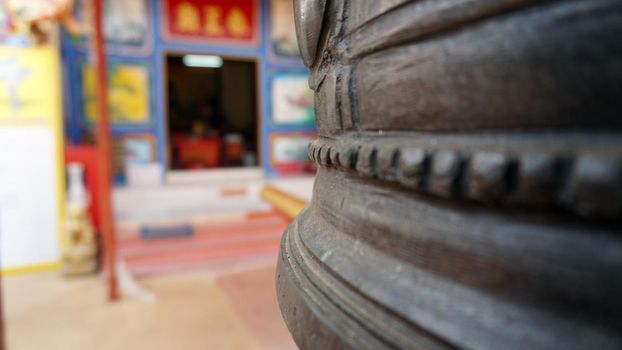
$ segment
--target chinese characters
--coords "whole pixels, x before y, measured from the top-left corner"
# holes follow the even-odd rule
[[[254,36],[253,18],[255,9],[253,1],[210,1],[188,0],[177,1],[169,0],[170,12],[171,20],[169,21],[172,33],[190,36],[208,38],[233,39],[252,39]]]

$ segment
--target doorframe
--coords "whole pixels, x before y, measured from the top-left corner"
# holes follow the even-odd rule
[[[202,172],[210,173],[215,170],[239,170],[248,169],[255,173],[258,169],[263,173],[262,161],[263,161],[262,147],[263,143],[263,111],[261,103],[262,94],[261,87],[263,86],[261,80],[261,74],[262,58],[255,55],[235,55],[218,53],[217,50],[213,51],[166,49],[160,51],[161,57],[161,85],[163,97],[162,102],[162,111],[164,134],[163,142],[165,143],[165,168],[164,170],[165,182],[171,173]],[[256,134],[256,166],[252,167],[226,167],[213,169],[195,170],[175,170],[171,169],[171,160],[169,118],[168,73],[168,66],[167,57],[176,55],[181,56],[190,54],[219,56],[224,60],[233,60],[250,62],[254,64],[255,87],[255,94]],[[208,175],[206,178],[212,177]]]

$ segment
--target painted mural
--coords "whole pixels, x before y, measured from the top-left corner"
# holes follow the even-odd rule
[[[275,74],[272,80],[272,122],[276,125],[296,125],[301,126],[310,125],[314,124],[313,92],[308,86],[306,74],[285,73]]]
[[[149,30],[149,15],[147,4],[145,0],[107,0],[105,3],[104,28],[104,32],[107,42],[119,45],[125,45],[139,47],[145,46],[148,40]]]
[[[44,87],[54,86],[58,89],[58,74],[46,74],[47,71],[55,72],[59,70],[53,65],[58,63],[55,59],[52,47],[38,47],[29,49],[1,46],[0,51],[0,118],[45,118],[56,111],[59,95],[54,93],[47,93],[41,90]]]
[[[58,22],[62,24],[64,28],[70,28],[76,23],[72,13],[73,7],[73,0],[51,0],[43,1],[21,0],[0,0],[0,27],[4,27],[0,32],[0,40],[6,41],[13,45],[26,46],[48,44],[53,44],[53,40],[56,27],[54,23]]]
[[[294,173],[309,172],[314,171],[314,167],[308,157],[308,146],[315,136],[313,133],[289,132],[273,133],[270,137],[270,163],[275,170],[282,174],[296,172]]]
[[[134,165],[145,165],[155,161],[155,140],[152,134],[144,134],[128,134],[117,136],[113,138],[113,171],[116,177],[121,179],[125,177],[129,168]]]
[[[271,11],[270,16],[270,42],[274,53],[277,57],[298,58],[299,54],[295,29],[295,22],[293,10],[293,0],[270,0],[270,7]]]
[[[3,56],[0,60],[0,117],[4,117],[22,115],[26,109],[34,107],[37,115],[40,108],[46,108],[45,104],[37,103],[37,96],[27,92],[33,91],[26,88],[29,83],[35,87],[39,85],[35,83],[33,84],[29,78],[33,75],[33,68],[21,59],[21,57],[8,50],[8,54]]]
[[[151,24],[148,0],[104,0],[104,16],[103,20],[104,30],[104,35],[109,49],[116,52],[138,52],[138,53],[147,51],[151,46],[152,39],[151,34]],[[85,30],[81,42],[81,46],[88,47],[92,33],[93,21],[92,15],[93,11],[92,6],[92,0],[79,0],[78,5],[82,26]]]
[[[150,120],[149,95],[149,89],[150,85],[148,68],[144,65],[132,64],[116,64],[110,66],[108,70],[108,94],[109,116],[112,124],[148,124]],[[97,108],[95,76],[95,71],[93,67],[89,65],[85,65],[82,69],[84,104],[84,114],[88,123],[91,123],[97,120]]]
[[[124,157],[126,165],[129,164],[147,164],[155,160],[154,140],[152,135],[148,134],[136,134],[138,135],[131,134],[122,136]]]

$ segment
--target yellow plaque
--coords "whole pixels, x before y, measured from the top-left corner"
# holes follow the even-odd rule
[[[37,120],[52,122],[61,114],[61,92],[59,66],[59,55],[55,48],[51,46],[27,47],[29,48],[0,46],[0,122],[17,122]]]

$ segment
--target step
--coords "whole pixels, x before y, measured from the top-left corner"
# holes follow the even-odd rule
[[[250,217],[246,215],[237,216],[211,222],[202,222],[197,220],[191,221],[183,221],[159,223],[154,223],[146,225],[136,225],[132,224],[126,225],[120,223],[117,227],[117,239],[119,244],[123,244],[138,240],[145,241],[140,235],[140,231],[144,226],[153,227],[166,227],[188,225],[192,226],[195,232],[194,236],[207,234],[214,235],[221,235],[236,232],[245,232],[249,231],[253,232],[257,229],[266,228],[287,224],[287,219],[283,216],[274,212],[262,216]]]
[[[124,257],[128,257],[152,255],[176,251],[189,251],[212,247],[216,249],[231,246],[242,246],[258,242],[270,242],[279,241],[286,225],[280,225],[276,226],[263,228],[248,228],[243,231],[235,232],[215,232],[201,233],[195,236],[189,237],[181,237],[159,238],[144,240],[139,238],[134,240],[124,242],[118,245],[119,256]]]
[[[196,226],[192,236],[166,237],[145,239],[141,237],[138,230],[134,228],[129,228],[124,231],[120,230],[119,238],[117,243],[119,258],[123,259],[128,270],[135,275],[141,275],[159,273],[195,268],[225,261],[234,261],[254,257],[277,254],[281,237],[288,223],[287,219],[277,213],[249,215],[243,220]]]
[[[152,254],[144,256],[136,256],[122,257],[128,270],[135,276],[143,276],[148,274],[152,274],[184,270],[203,267],[225,262],[233,262],[255,257],[260,257],[268,255],[276,258],[279,248],[279,240],[274,240],[256,243],[249,242],[246,244],[238,246],[228,246],[215,249],[214,247],[203,247],[187,251],[175,251],[158,254]]]

